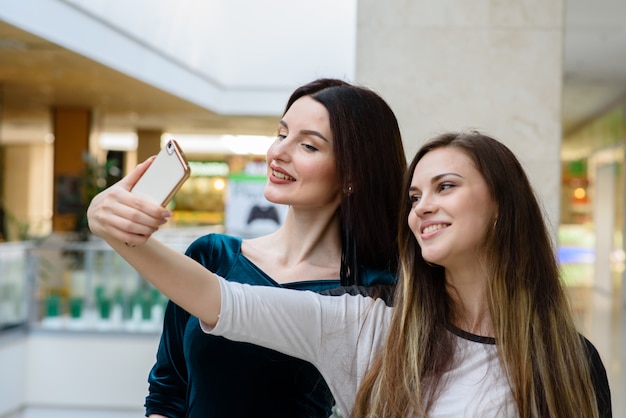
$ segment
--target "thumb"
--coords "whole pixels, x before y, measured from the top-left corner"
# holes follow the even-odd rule
[[[119,181],[119,185],[130,191],[152,163],[157,156],[151,156],[143,162],[139,164],[129,173],[123,178]]]

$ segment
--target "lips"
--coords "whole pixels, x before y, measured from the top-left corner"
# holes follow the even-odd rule
[[[449,226],[449,224],[440,223],[436,223],[434,224],[430,224],[422,227],[421,232],[423,234],[429,234],[445,228]]]
[[[296,178],[295,178],[288,173],[288,172],[274,164],[270,164],[269,169],[269,173],[274,179],[285,181],[292,182],[296,181]]]
[[[286,173],[275,170],[272,170],[272,175],[277,178],[282,180],[295,181],[296,179],[287,174]]]

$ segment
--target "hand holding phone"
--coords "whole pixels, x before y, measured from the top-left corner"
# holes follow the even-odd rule
[[[132,193],[145,197],[158,204],[165,207],[190,175],[190,168],[185,156],[178,144],[174,139],[170,139],[160,151],[147,169],[131,190]]]

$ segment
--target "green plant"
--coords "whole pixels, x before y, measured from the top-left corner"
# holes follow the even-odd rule
[[[66,236],[67,241],[72,242],[83,242],[88,241],[91,235],[88,224],[87,215],[87,210],[91,200],[108,186],[107,179],[111,178],[111,172],[117,169],[117,160],[108,160],[104,163],[100,163],[95,156],[84,152],[83,157],[86,166],[79,176],[80,204],[77,213],[76,223],[72,233]],[[63,252],[63,256],[68,258],[68,268],[72,270],[82,269],[84,265],[85,252],[80,249],[68,249]]]
[[[86,212],[91,200],[108,186],[107,179],[111,177],[111,171],[117,169],[117,160],[108,160],[101,164],[93,155],[86,153],[82,156],[85,162],[85,168],[80,176],[80,206],[74,231],[77,235],[77,241],[86,241],[90,234],[88,225]]]
[[[41,236],[33,234],[32,231],[43,225],[43,221],[39,221],[32,224],[15,216],[13,213],[5,210],[5,218],[7,229],[7,235],[3,238],[7,241],[23,241],[40,239]]]

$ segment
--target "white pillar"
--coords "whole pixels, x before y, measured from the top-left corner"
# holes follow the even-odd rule
[[[555,235],[558,224],[560,179],[561,102],[564,13],[564,0],[448,0],[442,1],[358,0],[357,31],[356,80],[382,94],[395,111],[401,127],[409,160],[425,138],[447,130],[477,129],[498,138],[509,146],[522,161],[544,205]]]

